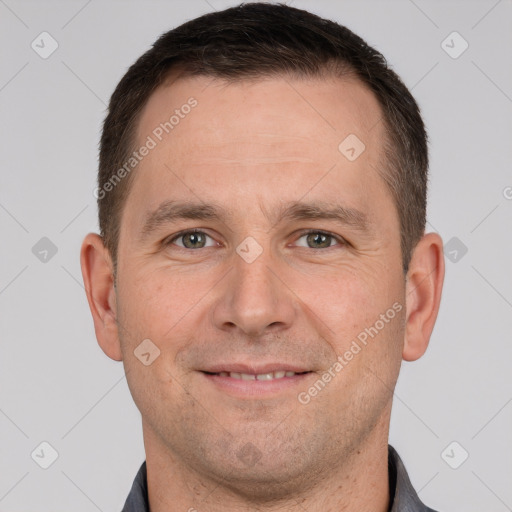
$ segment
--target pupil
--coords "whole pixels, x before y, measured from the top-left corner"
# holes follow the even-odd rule
[[[310,235],[310,242],[314,245],[326,246],[325,243],[328,242],[329,238],[328,236],[323,234],[317,233],[318,234],[314,234]]]
[[[201,241],[202,237],[200,234],[196,233],[192,233],[188,235],[188,239],[190,243],[190,245],[196,247],[194,246],[200,245],[202,240]]]

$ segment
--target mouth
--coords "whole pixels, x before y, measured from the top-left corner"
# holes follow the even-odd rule
[[[251,369],[246,367],[238,368],[218,368],[218,372],[211,369],[201,372],[209,383],[217,390],[237,398],[268,398],[292,391],[298,392],[302,388],[306,389],[305,379],[315,372],[298,368],[291,369],[290,367],[278,368]]]
[[[268,381],[281,379],[293,377],[297,375],[302,375],[308,373],[312,373],[307,371],[301,372],[297,372],[285,370],[278,370],[278,371],[254,374],[255,373],[231,372],[224,371],[218,372],[204,372],[205,374],[210,375],[222,377],[228,377],[234,379],[248,381],[252,381],[256,380],[261,381]]]

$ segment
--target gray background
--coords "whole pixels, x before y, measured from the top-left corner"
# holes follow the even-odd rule
[[[231,1],[43,1],[0,0],[0,37],[2,52],[0,83],[1,155],[0,220],[2,237],[0,275],[0,511],[119,511],[144,455],[139,414],[131,400],[121,364],[110,361],[97,346],[81,278],[78,249],[86,232],[97,230],[94,190],[99,132],[108,98],[127,67],[163,32],[197,15],[236,4]],[[500,512],[512,509],[512,380],[510,375],[512,318],[512,187],[511,159],[512,133],[512,5],[510,1],[298,1],[290,3],[344,23],[382,51],[419,100],[429,130],[431,147],[430,229],[438,231],[448,244],[446,280],[440,315],[427,353],[419,362],[403,364],[392,415],[391,442],[402,456],[422,500],[442,512]],[[46,60],[30,47],[33,40],[42,47],[40,32],[48,31],[59,46]],[[60,455],[47,470],[37,465],[51,462],[51,451],[38,445],[46,440]],[[49,238],[58,251],[43,253],[48,243],[43,237]],[[466,51],[454,59],[465,43],[454,31],[470,44]]]

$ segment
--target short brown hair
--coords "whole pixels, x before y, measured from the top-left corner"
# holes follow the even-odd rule
[[[121,214],[129,191],[133,172],[121,180],[105,194],[105,187],[133,151],[138,120],[142,110],[154,90],[162,83],[172,70],[178,69],[186,76],[207,76],[231,81],[288,75],[300,78],[317,77],[331,74],[356,77],[373,92],[381,107],[387,136],[384,145],[387,167],[381,174],[393,196],[399,216],[403,270],[407,271],[412,251],[425,230],[428,162],[427,134],[416,101],[398,76],[388,65],[383,55],[346,27],[308,12],[282,4],[248,3],[193,19],[159,37],[155,44],[132,65],[117,86],[110,100],[108,114],[104,122],[100,146],[98,185],[103,192],[98,198],[100,232],[105,244],[112,257],[115,273]]]

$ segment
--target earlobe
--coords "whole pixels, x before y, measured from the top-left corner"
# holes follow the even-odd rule
[[[93,319],[98,343],[107,356],[117,361],[123,360],[118,333],[117,321],[117,309],[111,258],[100,236],[94,233],[89,233],[83,241],[81,251],[81,267],[87,298]]]
[[[414,361],[421,357],[427,349],[430,337],[438,314],[444,277],[444,267],[443,244],[441,237],[435,233],[430,233],[423,236],[414,249],[407,275],[406,290],[406,323],[405,340],[402,357],[407,361]]]

